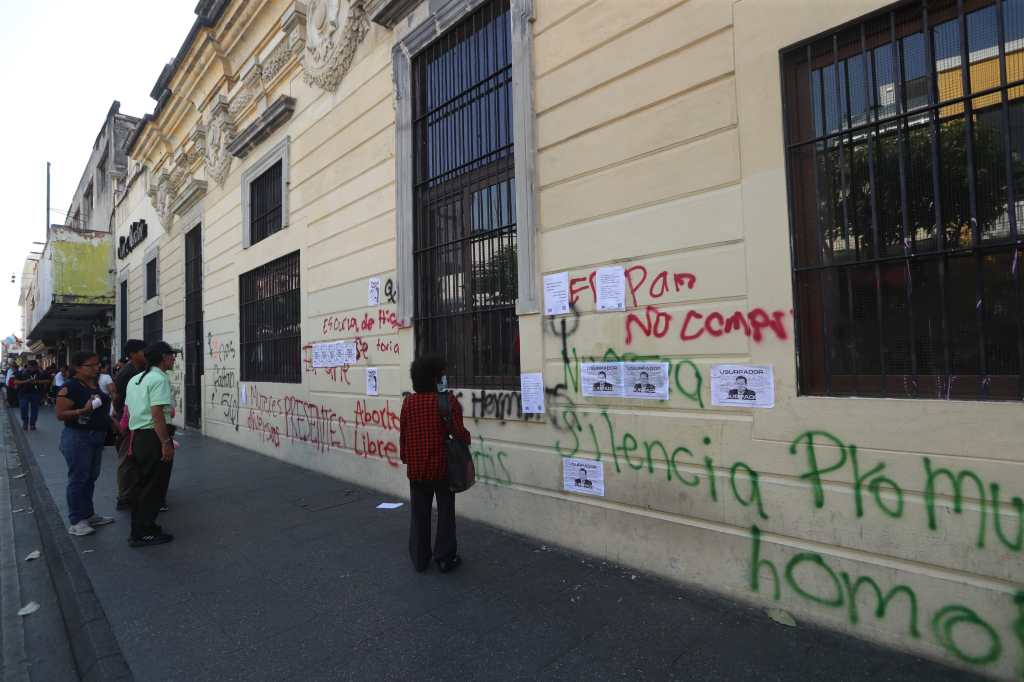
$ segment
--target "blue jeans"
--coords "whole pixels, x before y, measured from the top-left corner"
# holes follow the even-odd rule
[[[41,400],[41,396],[37,393],[19,396],[21,418],[23,425],[35,426],[37,419]]]
[[[65,427],[61,435],[60,448],[68,466],[67,501],[71,526],[94,515],[93,498],[95,483],[100,474],[106,433],[99,431],[92,431]]]

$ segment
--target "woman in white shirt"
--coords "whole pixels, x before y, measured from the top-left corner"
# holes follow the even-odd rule
[[[98,379],[98,387],[103,393],[109,396],[110,392],[109,388],[113,381],[109,373],[107,366],[104,363],[100,368],[100,373]]]

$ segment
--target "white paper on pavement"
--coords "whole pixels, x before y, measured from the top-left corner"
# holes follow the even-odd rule
[[[570,492],[598,496],[604,496],[605,492],[602,462],[596,460],[576,459],[567,458],[562,460],[563,472],[563,490]]]
[[[402,507],[404,503],[400,502],[383,502],[378,504],[376,508],[379,509],[396,509]]]
[[[366,370],[366,394],[369,396],[375,396],[379,395],[378,370],[376,367],[368,367]]]
[[[711,391],[712,405],[717,406],[760,408],[773,408],[775,403],[773,366],[720,364],[711,366]]]
[[[624,393],[623,374],[623,362],[615,363],[581,363],[581,376],[580,376],[582,395],[589,397],[622,397]]]
[[[568,271],[544,276],[543,281],[545,315],[554,315],[565,314],[569,312],[569,284]]]
[[[374,277],[369,279],[368,286],[368,291],[367,306],[375,306],[379,305],[380,299],[380,293],[381,281],[379,277]]]
[[[625,362],[624,367],[624,396],[628,398],[635,398],[657,400],[668,400],[669,380],[669,363],[655,362]]]
[[[599,268],[596,275],[596,289],[597,311],[620,311],[625,309],[625,279],[623,267],[619,266]]]
[[[356,347],[354,341],[336,341],[330,342],[314,343],[312,347],[312,367],[317,368],[335,367],[346,365],[355,365],[357,358]]]
[[[525,373],[521,374],[521,391],[522,413],[541,414],[545,412],[544,401],[544,395],[543,374],[539,372],[537,373]]]

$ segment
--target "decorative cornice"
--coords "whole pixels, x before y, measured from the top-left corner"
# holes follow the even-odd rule
[[[278,128],[291,118],[295,108],[296,102],[295,98],[282,95],[261,114],[257,120],[240,132],[237,136],[227,147],[227,152],[243,160],[260,142],[265,140]]]
[[[365,0],[349,0],[347,16],[341,17],[340,0],[312,0],[307,15],[305,48],[303,52],[303,78],[306,83],[330,92],[335,92],[351,66],[356,50],[369,29],[369,21],[365,7]]]
[[[171,209],[174,214],[180,217],[186,213],[197,203],[202,199],[206,192],[208,183],[205,181],[191,178],[189,182],[181,189],[176,200]]]
[[[421,0],[371,0],[368,4],[367,12],[371,21],[387,28],[391,29],[415,9]]]

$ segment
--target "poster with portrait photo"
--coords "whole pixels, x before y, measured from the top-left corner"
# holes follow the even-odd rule
[[[624,369],[624,397],[655,400],[668,400],[669,382],[669,363],[653,362],[622,362]]]
[[[562,459],[563,471],[563,489],[568,492],[597,496],[604,496],[605,492],[602,462],[596,460],[578,459],[567,459]]]
[[[366,395],[371,396],[375,396],[379,395],[378,368],[374,367],[366,367]]]
[[[711,366],[711,397],[713,406],[760,408],[773,408],[775,403],[773,371],[772,366],[739,365],[724,364]]]
[[[623,397],[623,363],[580,363],[581,372],[580,376],[582,395],[589,397]]]

